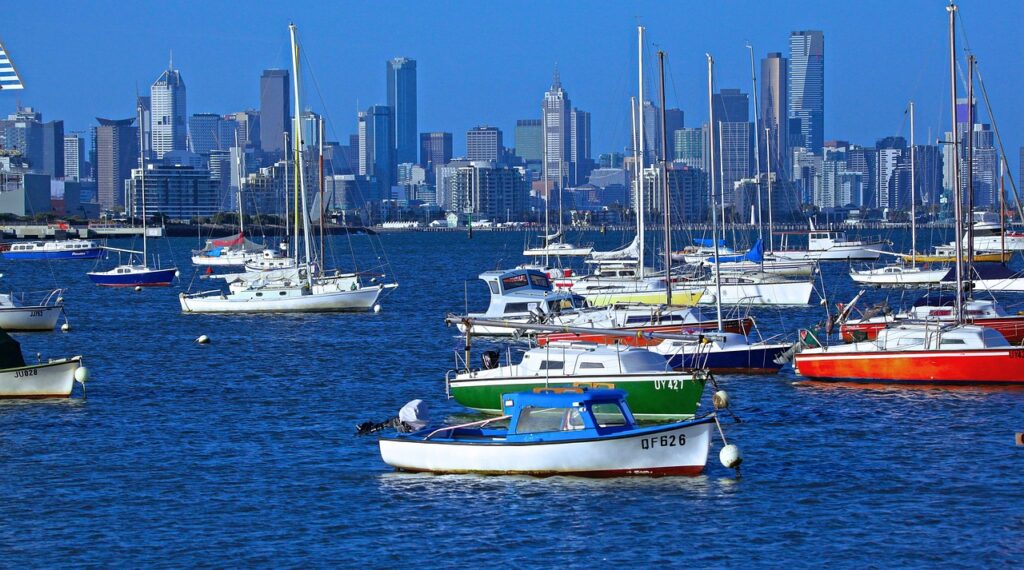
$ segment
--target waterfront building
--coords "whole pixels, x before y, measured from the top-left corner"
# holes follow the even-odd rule
[[[470,165],[459,167],[455,172],[450,183],[449,211],[469,214],[494,221],[521,217],[527,209],[529,191],[522,172],[516,168],[498,165],[490,161],[471,161]]]
[[[165,153],[176,150],[187,150],[186,87],[179,71],[169,66],[152,85],[150,90],[151,104],[151,130],[153,158],[162,159]]]
[[[131,178],[132,169],[138,166],[138,128],[134,126],[135,118],[116,120],[97,118],[99,125],[94,130],[94,145],[96,156],[95,164],[98,200],[102,207],[108,209],[125,204],[124,197],[125,181]]]
[[[797,120],[798,130],[793,134],[799,136],[800,146],[820,155],[824,142],[824,35],[822,31],[810,31],[795,31],[790,34],[789,85],[789,118]]]
[[[195,168],[191,166],[151,164],[145,166],[146,215],[162,215],[174,220],[190,220],[195,217],[209,217],[221,211],[218,182],[212,179],[208,170]],[[131,196],[132,216],[139,217],[143,216],[141,199],[142,181],[142,169],[134,168],[132,174],[129,191]]]
[[[415,60],[403,57],[397,57],[387,62],[387,104],[391,109],[391,122],[392,143],[395,163],[415,163],[417,159],[417,135],[418,131],[417,118],[417,68]]]
[[[257,147],[275,159],[283,157],[284,153],[284,133],[288,133],[288,139],[291,140],[292,129],[290,111],[290,75],[288,70],[282,69],[267,69],[262,72],[260,79],[260,106],[259,113],[260,121],[258,126],[259,132]]]
[[[44,173],[56,178],[64,178],[64,138],[63,121],[58,120],[43,123],[42,114],[29,107],[18,107],[15,113],[8,116],[7,120],[0,120],[0,148],[19,151],[33,172]]]
[[[861,199],[859,206],[865,209],[876,209],[878,201],[878,149],[856,145],[848,145],[846,152],[846,171],[859,173],[861,177]]]
[[[66,180],[77,181],[84,177],[84,139],[75,134],[64,135],[64,168],[65,172],[64,177]]]

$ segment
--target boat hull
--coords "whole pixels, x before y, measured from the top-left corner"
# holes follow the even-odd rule
[[[240,297],[236,295],[210,295],[190,296],[183,293],[178,296],[183,313],[280,313],[321,312],[365,312],[371,310],[377,302],[386,287],[382,286],[375,286],[346,291],[337,291],[315,294],[304,294],[273,297],[277,292],[269,288],[265,297]]]
[[[669,365],[673,367],[692,368],[703,368],[715,373],[741,373],[772,374],[776,373],[781,369],[781,365],[774,362],[775,358],[788,349],[790,345],[768,345],[733,349],[715,350],[702,349],[695,347],[669,357]]]
[[[950,272],[949,268],[930,270],[908,270],[904,267],[904,271],[887,273],[882,270],[851,271],[850,276],[853,281],[864,284],[886,287],[922,286],[939,284]]]
[[[75,372],[81,366],[81,357],[76,357],[52,362],[9,369],[0,370],[0,398],[46,398],[69,397],[73,389]]]
[[[705,377],[687,373],[648,374],[595,375],[509,377],[503,378],[453,378],[448,381],[449,394],[463,406],[489,413],[500,413],[503,394],[544,388],[584,386],[621,389],[627,391],[629,407],[637,418],[657,419],[694,417],[704,390]]]
[[[109,272],[92,272],[88,273],[90,280],[97,285],[109,287],[133,287],[137,286],[148,287],[169,286],[175,277],[176,268],[142,271],[136,271],[121,274]]]
[[[81,259],[97,259],[101,257],[103,253],[103,249],[99,247],[67,251],[5,251],[1,254],[5,260],[58,260]]]
[[[526,443],[435,441],[398,436],[382,438],[379,443],[382,458],[388,465],[403,471],[417,472],[547,476],[564,475],[595,477],[683,475],[699,475],[706,467],[714,418],[702,419],[664,427],[642,428],[614,435],[579,441],[542,441]]]
[[[9,332],[40,331],[53,331],[64,308],[60,305],[40,305],[38,306],[4,307],[0,307],[0,329]]]
[[[548,342],[559,341],[574,341],[593,342],[601,344],[613,344],[617,343],[630,346],[646,347],[660,344],[664,339],[644,337],[643,333],[681,334],[695,331],[718,330],[718,321],[705,321],[698,323],[659,325],[620,328],[616,330],[637,333],[630,337],[605,335],[597,332],[591,334],[577,333],[553,333],[538,335],[537,341],[540,346],[545,346]],[[754,323],[753,318],[749,317],[742,319],[730,319],[722,321],[723,331],[747,335],[752,330]]]
[[[868,248],[873,247],[879,247],[885,244],[872,244],[868,246],[839,246],[824,250],[789,250],[775,251],[774,254],[778,259],[793,260],[838,261],[877,260],[881,256],[879,252]]]
[[[1024,384],[1024,348],[1009,347],[1005,348],[965,350],[961,351],[931,350],[887,352],[867,351],[798,353],[794,360],[794,369],[803,377],[816,380],[858,381],[876,383],[973,384]]]
[[[904,261],[910,262],[914,258],[919,263],[952,263],[956,260],[956,255],[937,255],[931,254],[911,256],[910,254],[899,254]],[[1008,251],[1004,252],[982,253],[975,253],[973,257],[974,262],[985,263],[1004,263],[1009,261],[1013,255],[1014,251]],[[963,259],[967,259],[966,254]]]
[[[815,285],[809,281],[798,282],[741,284],[725,284],[721,286],[722,304],[781,305],[806,305],[810,304]],[[700,304],[714,304],[716,300],[717,287],[713,284],[709,284],[705,289],[699,300]]]

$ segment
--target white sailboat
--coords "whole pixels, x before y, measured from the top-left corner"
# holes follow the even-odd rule
[[[365,284],[360,273],[327,272],[314,260],[310,227],[302,144],[300,137],[294,137],[295,191],[302,212],[297,212],[293,238],[296,267],[265,273],[256,273],[256,278],[246,277],[238,280],[226,293],[220,290],[178,295],[182,311],[186,313],[263,313],[286,312],[359,312],[373,309],[384,291],[397,287],[397,283],[377,283]],[[292,57],[294,102],[294,133],[302,132],[298,41],[296,25],[289,24]],[[300,219],[302,224],[301,236],[298,226]]]

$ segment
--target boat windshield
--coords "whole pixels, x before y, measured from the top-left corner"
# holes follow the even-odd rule
[[[572,431],[584,429],[585,425],[578,409],[574,407],[568,408],[542,408],[527,406],[520,413],[516,430],[516,434]]]
[[[627,421],[619,405],[618,404],[609,402],[610,403],[599,403],[591,405],[591,410],[600,427],[627,426]]]

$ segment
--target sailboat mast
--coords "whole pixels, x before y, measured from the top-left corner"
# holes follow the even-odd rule
[[[755,165],[756,179],[757,220],[758,236],[763,242],[762,205],[761,178],[760,151],[758,123],[759,125],[759,113],[754,53],[752,44],[747,43],[750,56],[754,118]]]
[[[146,171],[144,148],[145,144],[140,144],[140,162],[141,184],[142,225],[143,231],[143,252],[142,265],[148,268],[148,233],[146,215],[145,169]],[[145,131],[143,123],[144,119],[144,114],[141,104],[138,108],[140,131],[143,134]]]
[[[544,237],[543,241],[545,253],[544,254],[544,263],[546,268],[550,266],[548,237],[550,234],[550,226],[549,222],[550,212],[550,197],[551,191],[548,180],[548,159],[547,136],[547,115],[546,108],[542,107],[542,133],[543,157],[544,157],[542,169],[544,193],[545,193],[544,205],[545,209],[544,216]]]
[[[287,178],[289,171],[288,163],[289,159],[289,135],[286,130],[283,134],[284,170],[284,183],[283,200],[285,212],[284,219],[284,233],[285,257],[291,253],[288,251],[289,241],[290,226],[289,219],[290,219],[288,190],[289,186]]]
[[[324,171],[324,160],[323,143],[324,139],[323,118],[318,119],[319,133],[318,141],[319,145],[319,186],[320,198],[319,202],[320,208],[320,215],[319,219],[320,231],[320,258],[321,274],[322,274],[326,263],[325,244],[325,230],[324,225],[325,221],[324,186],[325,182]]]
[[[719,162],[719,189],[721,192],[721,198],[720,202],[722,226],[721,224],[722,243],[726,242],[726,211],[724,201],[724,187],[725,183],[724,170],[724,156],[723,133],[722,122],[718,121],[718,142]]]
[[[973,223],[974,209],[974,168],[973,164],[974,146],[974,107],[973,80],[975,60],[974,55],[968,55],[968,80],[967,84],[968,96],[968,122],[966,133],[967,157],[966,161],[967,169],[967,194],[966,231],[967,239],[966,278],[969,284],[967,294],[973,297],[973,281],[974,273],[973,269],[974,257],[974,227]]]
[[[950,81],[953,157],[954,210],[955,230],[955,257],[956,292],[955,299],[956,319],[958,324],[963,324],[963,244],[961,238],[962,220],[961,186],[959,164],[957,121],[956,113],[957,109],[956,64],[955,21],[957,7],[953,3],[946,7],[949,14],[949,39],[950,55],[949,59]]]
[[[638,140],[639,146],[638,150],[637,177],[637,199],[638,207],[637,218],[639,242],[639,260],[638,275],[640,279],[644,279],[645,267],[645,201],[644,196],[645,190],[644,186],[645,130],[644,114],[643,59],[644,38],[645,28],[638,25],[638,100],[637,104],[638,110]]]
[[[661,145],[662,159],[661,178],[663,197],[664,236],[664,262],[666,274],[666,305],[672,305],[672,278],[671,271],[672,265],[671,232],[670,190],[668,180],[667,131],[664,61],[664,52],[658,50],[660,82],[661,124]]]
[[[305,259],[307,263],[311,261],[309,226],[307,212],[305,179],[303,167],[302,141],[300,136],[296,136],[296,153],[295,158],[298,182],[296,186],[297,192],[295,207],[296,236],[298,236],[299,213],[298,209],[301,201],[303,230],[303,240]],[[293,23],[289,25],[292,47],[294,100],[295,114],[295,131],[301,135],[301,118],[299,66],[299,50],[296,37],[297,29]],[[311,282],[311,272],[307,270],[307,281]],[[296,254],[298,258],[298,250],[296,246]]]
[[[916,187],[916,157],[915,134],[915,118],[914,101],[909,101],[910,123],[911,153],[911,213],[912,245],[911,258],[912,256],[912,267],[916,267],[916,198],[917,194]]]
[[[716,262],[716,269],[714,276],[716,291],[716,318],[718,330],[723,330],[721,303],[721,286],[718,268],[720,254],[717,233],[716,185],[715,171],[714,167],[715,157],[714,119],[713,110],[713,58],[710,54],[706,54],[708,67],[708,85],[709,131],[710,169],[710,190],[712,221],[712,236],[714,255]]]
[[[236,129],[235,134],[235,147],[238,154],[236,161],[236,172],[238,180],[238,187],[237,196],[238,204],[239,226],[240,233],[244,235],[244,200],[242,190],[244,171],[242,161],[244,157],[244,153],[238,139],[238,134]]]
[[[772,194],[771,150],[770,139],[771,131],[769,127],[765,127],[766,137],[766,155],[767,177],[768,228],[769,236],[767,244],[768,246],[767,250],[769,254],[773,253],[773,217]]]

